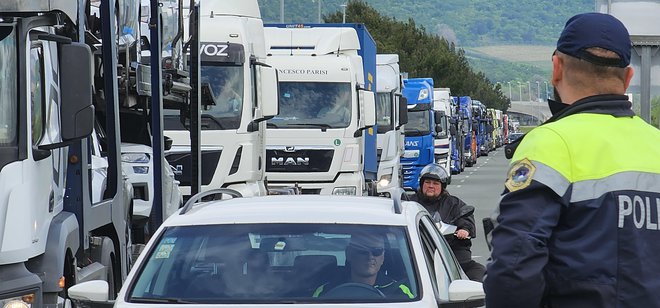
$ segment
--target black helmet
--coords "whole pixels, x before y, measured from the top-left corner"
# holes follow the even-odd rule
[[[438,165],[433,163],[432,163],[425,166],[421,171],[419,177],[419,183],[418,181],[420,192],[421,190],[422,183],[424,179],[432,179],[440,181],[443,189],[443,191],[446,187],[448,182],[449,176],[445,169]]]

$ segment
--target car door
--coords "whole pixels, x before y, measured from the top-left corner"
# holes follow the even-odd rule
[[[418,222],[418,230],[424,253],[424,257],[427,265],[427,269],[431,277],[433,287],[436,297],[443,301],[449,302],[449,286],[452,281],[460,279],[467,279],[461,269],[448,244],[440,234],[428,215],[423,215]],[[435,264],[439,259],[443,264]]]

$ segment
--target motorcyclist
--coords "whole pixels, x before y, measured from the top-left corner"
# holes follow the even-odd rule
[[[452,234],[444,235],[464,271],[472,281],[482,281],[485,271],[485,267],[472,259],[471,252],[471,238],[476,237],[476,230],[474,216],[474,207],[467,205],[457,197],[450,194],[446,189],[449,176],[445,169],[436,164],[429,164],[422,169],[419,178],[419,187],[415,194],[411,196],[413,200],[418,202],[426,208],[433,218],[436,223],[442,223],[456,226],[456,231]]]

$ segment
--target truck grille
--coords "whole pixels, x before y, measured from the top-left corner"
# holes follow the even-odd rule
[[[266,172],[328,172],[332,163],[334,152],[334,150],[328,149],[304,149],[289,151],[282,149],[267,149],[266,154]]]

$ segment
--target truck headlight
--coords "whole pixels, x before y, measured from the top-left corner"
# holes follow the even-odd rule
[[[335,195],[356,195],[357,189],[356,187],[352,186],[348,186],[346,187],[337,187],[333,189],[332,194]]]
[[[422,100],[427,98],[429,97],[429,93],[428,89],[421,89],[419,93],[418,100]]]
[[[147,166],[133,166],[133,172],[137,174],[148,174],[149,170],[149,167]]]
[[[123,153],[122,152],[121,157],[122,162],[129,163],[147,163],[151,160],[150,159],[149,155],[145,153]]]
[[[380,177],[378,184],[379,187],[387,187],[391,182],[392,178],[392,174],[387,174]]]
[[[3,308],[30,308],[33,300],[34,300],[34,294],[30,294],[20,297],[16,297],[0,300],[0,304],[1,303]]]

